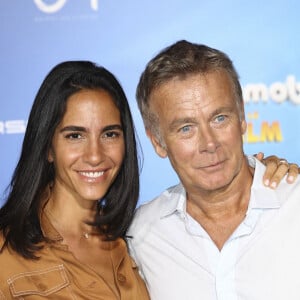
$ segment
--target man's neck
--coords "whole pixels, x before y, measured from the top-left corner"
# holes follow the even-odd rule
[[[250,198],[250,192],[252,181],[252,176],[246,164],[244,164],[240,173],[229,185],[219,190],[209,192],[205,191],[195,194],[189,194],[187,190],[187,211],[207,232],[220,250],[234,231],[244,219],[247,211]]]

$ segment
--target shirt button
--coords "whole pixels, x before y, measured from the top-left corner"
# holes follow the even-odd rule
[[[96,281],[92,281],[92,282],[88,284],[87,288],[95,288],[97,284],[97,282]]]
[[[126,277],[123,275],[119,273],[117,274],[117,278],[120,283],[124,283],[126,281]]]
[[[40,283],[36,286],[40,289],[39,290],[43,292],[47,290],[47,286],[45,285],[46,284]]]

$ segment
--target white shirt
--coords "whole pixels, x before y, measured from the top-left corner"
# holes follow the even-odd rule
[[[136,261],[146,282],[152,300],[192,300],[196,299],[215,300],[300,300],[300,180],[291,186],[283,180],[276,190],[272,190],[263,186],[262,177],[265,167],[257,161],[251,192],[251,196],[246,217],[224,245],[220,252],[204,229],[186,211],[186,202],[185,191],[181,184],[167,190],[154,200],[139,207],[128,233],[132,238],[128,239],[130,252]]]

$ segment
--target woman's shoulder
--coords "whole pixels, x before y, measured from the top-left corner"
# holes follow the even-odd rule
[[[10,244],[5,244],[5,238],[2,231],[0,233],[0,264],[1,268],[0,277],[1,279],[5,277],[6,279],[17,274],[26,273],[27,271],[34,270],[39,266],[44,264],[43,260],[37,258],[44,254],[40,253],[42,252],[48,251],[43,247],[35,252],[37,259],[32,259],[23,257],[22,255],[12,248]]]
[[[12,249],[9,245],[5,244],[5,238],[3,232],[0,232],[0,250],[1,248],[0,255],[0,259],[1,271],[0,278],[3,278],[2,277],[13,273],[15,269],[24,269],[24,264],[20,262],[25,259],[20,256],[16,251]]]

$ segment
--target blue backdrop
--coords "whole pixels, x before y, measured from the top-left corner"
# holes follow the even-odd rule
[[[224,51],[232,58],[241,78],[246,104],[246,115],[249,125],[245,140],[245,153],[255,153],[259,151],[284,157],[293,162],[300,163],[298,131],[300,127],[300,31],[299,17],[300,3],[296,0],[253,1],[226,0],[203,1],[199,0],[129,1],[107,0],[3,0],[0,3],[0,63],[1,67],[0,152],[0,192],[2,193],[9,181],[18,158],[28,115],[35,95],[43,79],[53,66],[64,60],[77,59],[93,60],[109,69],[118,77],[128,96],[144,154],[144,163],[141,175],[141,190],[140,203],[149,200],[166,188],[178,181],[168,162],[157,157],[145,135],[142,122],[135,101],[135,89],[140,74],[148,60],[164,47],[180,39],[206,44]]]

